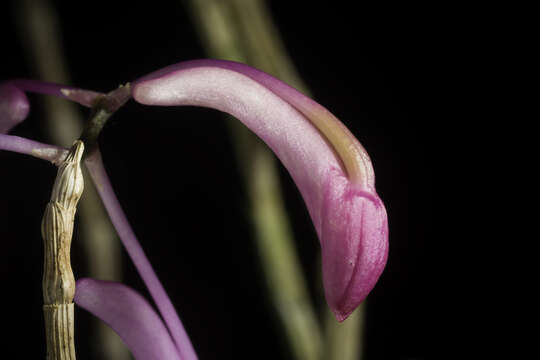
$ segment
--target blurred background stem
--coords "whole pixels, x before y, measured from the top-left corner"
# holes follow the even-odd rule
[[[306,282],[295,247],[290,224],[286,215],[275,158],[268,148],[237,121],[230,121],[231,132],[237,152],[237,156],[249,194],[251,211],[259,254],[267,281],[268,289],[295,358],[300,360],[323,359],[358,360],[361,356],[361,332],[363,321],[363,306],[356,310],[354,314],[342,324],[337,323],[329,308],[325,317],[326,330],[323,335],[312,303],[309,298]],[[309,91],[302,81],[288,55],[268,8],[263,0],[190,0],[191,13],[201,38],[209,56],[217,58],[243,62],[269,73],[286,82],[307,95]]]
[[[40,80],[65,84],[70,84],[68,66],[64,55],[61,40],[61,31],[55,10],[47,0],[23,0],[18,3],[16,16],[21,40],[27,60]],[[79,204],[78,218],[79,228],[74,246],[79,242],[83,244],[88,265],[88,276],[104,280],[121,281],[122,265],[120,243],[97,194],[92,181],[89,181],[85,172],[85,190]],[[80,136],[83,124],[81,116],[77,108],[73,103],[54,97],[44,97],[45,123],[48,136],[53,143],[70,148],[74,140]],[[119,337],[107,326],[96,318],[93,318],[96,335],[95,349],[97,358],[104,359],[126,360],[132,357]],[[75,268],[81,268],[75,264]]]
[[[229,121],[231,133],[236,149],[237,156],[250,200],[250,209],[257,247],[266,279],[270,296],[285,332],[285,336],[296,359],[309,360],[322,359],[323,350],[321,333],[314,309],[310,300],[306,283],[294,245],[292,233],[281,194],[278,171],[274,157],[270,150],[237,121]],[[275,74],[280,67],[273,65],[273,61],[263,56],[252,57],[257,52],[244,36],[245,32],[239,18],[248,14],[238,12],[238,3],[231,1],[207,0],[192,0],[191,11],[199,32],[209,56],[243,62]]]
[[[337,322],[333,313],[328,308],[326,311],[325,327],[326,345],[326,359],[355,360],[362,360],[364,351],[363,345],[364,343],[364,316],[366,303],[364,301],[349,317],[348,319],[341,323]]]

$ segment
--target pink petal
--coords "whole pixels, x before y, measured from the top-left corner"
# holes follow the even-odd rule
[[[85,309],[109,325],[121,337],[137,360],[175,360],[181,358],[167,329],[160,318],[146,300],[134,290],[120,283],[83,278],[77,281],[76,292],[74,300],[77,305]]]
[[[29,105],[28,100],[24,92],[13,86],[8,84],[0,84],[0,134],[5,134],[12,128],[26,118],[29,112]]]

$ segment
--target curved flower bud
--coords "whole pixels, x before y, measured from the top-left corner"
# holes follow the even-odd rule
[[[345,126],[326,109],[289,86],[265,73],[239,63],[215,60],[196,60],[173,65],[150,74],[135,81],[132,88],[133,99],[143,104],[167,106],[182,105],[193,105],[213,108],[231,114],[241,121],[270,147],[288,170],[303,196],[321,243],[323,264],[323,279],[327,301],[339,321],[343,321],[370,292],[382,272],[386,263],[388,247],[386,210],[375,192],[373,170],[367,153]]]
[[[173,360],[182,359],[167,329],[160,318],[145,299],[134,290],[120,283],[83,278],[77,281],[74,301],[78,305],[91,313],[109,325],[123,340],[137,360]]]

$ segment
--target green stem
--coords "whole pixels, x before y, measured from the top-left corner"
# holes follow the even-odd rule
[[[93,107],[88,121],[79,139],[86,145],[85,157],[89,156],[96,148],[99,136],[106,123],[113,114],[128,101],[131,96],[129,83],[128,85],[122,86],[98,99]]]
[[[263,143],[236,121],[230,121],[231,131],[236,149],[237,156],[249,195],[252,218],[258,251],[270,295],[295,359],[302,360],[321,360],[324,352],[321,330],[313,305],[309,297],[306,282],[295,247],[290,224],[288,220],[279,182],[279,175],[274,156]],[[276,35],[276,30],[259,1],[191,0],[191,10],[205,45],[210,56],[247,63],[279,77],[296,87],[305,90],[288,59]]]
[[[326,307],[324,342],[313,307],[308,298],[304,277],[299,266],[288,221],[286,217],[274,161],[264,146],[243,128],[231,121],[231,126],[241,168],[246,169],[244,176],[250,193],[259,251],[274,303],[279,313],[294,354],[297,359],[361,359],[363,344],[362,334],[365,306],[361,306],[342,324],[337,323],[331,311]],[[308,96],[309,91],[301,79],[282,42],[281,37],[263,0],[191,0],[193,15],[204,43],[211,56],[243,62],[261,69],[288,83]],[[288,307],[286,312],[280,310],[285,303],[298,305]],[[297,316],[291,315],[295,311],[304,316]],[[309,344],[305,339],[311,339],[311,348]]]
[[[85,144],[86,144],[88,149],[87,153],[91,153],[93,149],[95,149],[99,135],[104,126],[107,121],[113,114],[101,108],[93,108],[89,119],[79,139]]]
[[[365,303],[363,303],[342,323],[337,322],[334,315],[331,311],[327,311],[326,318],[326,336],[327,340],[326,359],[355,360],[362,360],[363,349],[362,347],[364,338],[363,334],[364,324],[364,315]]]

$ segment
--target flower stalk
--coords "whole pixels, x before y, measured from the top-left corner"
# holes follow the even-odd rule
[[[117,110],[127,102],[131,96],[130,91],[130,85],[129,83],[125,85],[120,85],[118,89],[114,90],[109,93],[98,98],[93,106],[89,119],[80,137],[80,139],[87,147],[86,155],[91,154],[96,147],[99,135],[104,126],[108,120],[114,113]]]
[[[59,167],[49,203],[47,205],[42,221],[41,231],[44,242],[44,262],[43,285],[44,310],[47,350],[47,360],[75,360],[74,333],[74,309],[73,300],[75,292],[75,282],[70,259],[70,251],[76,207],[84,188],[84,183],[80,165],[85,145],[80,141],[76,141],[64,161]]]

